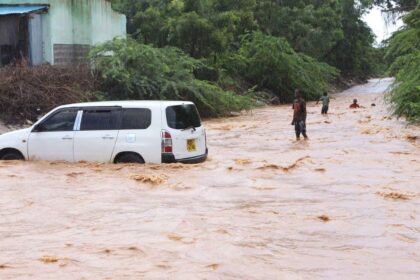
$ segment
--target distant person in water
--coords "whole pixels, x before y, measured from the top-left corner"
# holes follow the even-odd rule
[[[296,89],[295,92],[295,100],[294,100],[292,108],[294,112],[293,117],[292,125],[296,126],[295,127],[296,137],[297,140],[300,140],[301,133],[306,140],[308,137],[306,133],[306,119],[307,115],[306,104],[304,100],[301,96],[301,93],[299,89]]]
[[[354,99],[353,102],[349,107],[351,109],[355,109],[360,108],[360,104],[359,106],[357,99]]]
[[[318,100],[316,104],[318,104],[320,100],[322,103],[322,108],[321,113],[322,115],[326,115],[328,113],[329,107],[330,99],[327,92],[324,92],[323,96]]]

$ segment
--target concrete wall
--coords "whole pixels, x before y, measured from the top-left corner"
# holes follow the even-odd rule
[[[103,0],[0,0],[0,4],[49,4],[50,6],[48,13],[42,15],[42,16],[44,61],[54,64],[65,64],[71,61],[73,56],[77,61],[77,57],[85,54],[90,46],[110,40],[117,36],[126,36],[126,17],[112,10],[110,2]]]

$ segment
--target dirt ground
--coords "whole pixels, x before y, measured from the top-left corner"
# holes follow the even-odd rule
[[[392,117],[383,101],[383,92],[392,80],[371,80],[367,85],[356,87],[333,97],[328,118],[320,115],[320,105],[308,103],[308,141],[295,141],[293,128],[290,124],[292,112],[290,106],[268,107],[251,111],[239,117],[206,121],[210,155],[209,161],[199,165],[125,165],[121,166],[85,163],[73,164],[50,162],[0,162],[0,279],[289,279],[420,279],[420,130]],[[347,109],[354,97],[366,108],[355,110]]]

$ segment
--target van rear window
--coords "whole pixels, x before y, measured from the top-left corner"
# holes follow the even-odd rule
[[[188,104],[186,105],[182,105],[170,106],[166,108],[166,113],[167,123],[170,128],[177,129],[186,129],[192,127],[201,127],[201,122],[200,117],[196,108],[194,104]]]
[[[152,114],[150,109],[141,108],[135,109],[137,108],[129,108],[127,109],[123,109],[122,116],[122,120],[121,129],[124,130],[134,130],[147,129],[151,124],[151,118]]]

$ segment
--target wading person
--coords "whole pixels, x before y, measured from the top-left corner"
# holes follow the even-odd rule
[[[296,137],[297,140],[300,140],[301,133],[306,140],[308,138],[306,132],[306,116],[307,118],[306,104],[302,97],[299,89],[295,89],[295,99],[292,107],[294,111],[292,125],[296,126],[295,127]]]
[[[360,108],[360,104],[359,106],[358,101],[357,99],[354,99],[353,102],[349,107],[351,109],[355,109]]]
[[[320,100],[322,103],[322,108],[321,113],[322,115],[326,115],[328,112],[329,107],[330,99],[327,92],[324,92],[324,93],[316,104],[318,104]]]

